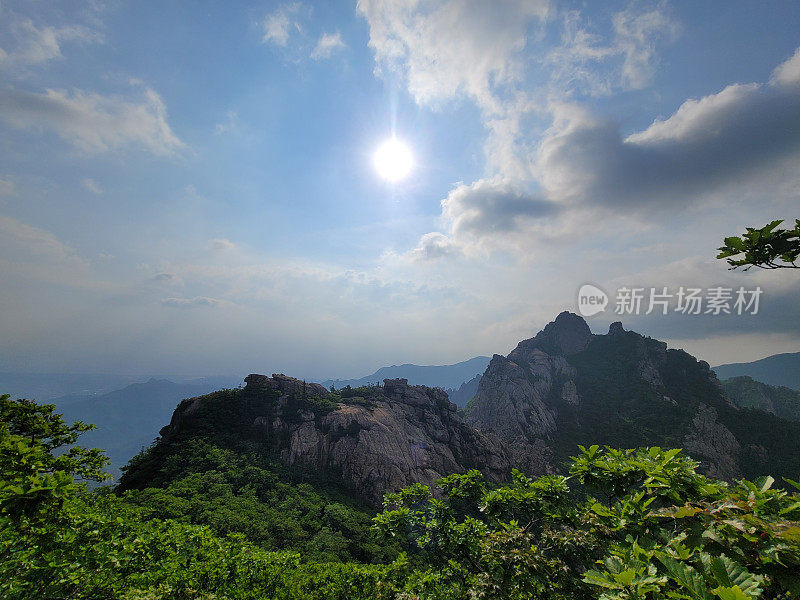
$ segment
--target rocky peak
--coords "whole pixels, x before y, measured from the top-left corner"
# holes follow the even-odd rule
[[[290,395],[318,397],[323,398],[329,395],[330,392],[322,386],[316,383],[311,383],[281,374],[274,374],[270,377],[258,374],[250,374],[245,379],[246,389],[251,390],[265,390],[270,389],[279,391],[281,394]]]
[[[739,443],[726,425],[739,419],[707,364],[679,350],[668,350],[666,343],[625,330],[621,322],[612,323],[606,335],[592,335],[585,321],[577,315],[565,311],[534,337],[523,341],[506,357],[495,355],[480,381],[478,392],[466,411],[465,420],[480,431],[497,436],[507,446],[515,466],[533,474],[551,471],[573,451],[577,444],[607,443],[622,438],[635,439],[636,444],[669,445],[679,436],[686,436],[684,444],[693,457],[701,461],[706,472],[728,478],[737,476]],[[709,409],[697,409],[701,404]]]
[[[433,388],[419,385],[415,386],[409,385],[406,378],[384,379],[384,385],[381,391],[384,398],[390,402],[401,403],[416,407],[421,410],[456,412],[458,407],[450,401],[446,392],[439,388]]]
[[[570,355],[583,351],[588,345],[592,338],[591,330],[584,319],[576,314],[565,311],[558,315],[554,321],[550,323],[536,335],[535,340],[549,350],[559,354]]]
[[[279,374],[271,376],[252,374],[247,377],[245,389],[224,391],[184,401],[176,410],[169,426],[163,428],[161,444],[168,446],[192,435],[194,431],[221,428],[224,437],[234,434],[279,457],[289,466],[309,467],[341,477],[347,488],[356,490],[367,501],[378,506],[384,493],[418,482],[430,485],[442,476],[477,468],[493,481],[507,478],[512,466],[506,449],[491,436],[479,433],[463,421],[444,390],[408,384],[407,379],[386,379],[383,386],[358,390],[359,396],[345,396],[330,392],[320,385]],[[227,417],[221,421],[207,416],[222,409]]]
[[[398,378],[396,379],[384,379],[384,393],[389,396],[401,394],[402,395],[409,387],[407,378]]]
[[[617,321],[612,323],[611,324],[608,331],[608,335],[613,336],[624,334],[625,330],[621,322]]]

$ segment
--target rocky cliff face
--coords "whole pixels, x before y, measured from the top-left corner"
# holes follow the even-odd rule
[[[428,484],[445,475],[477,468],[492,480],[502,480],[510,474],[511,464],[505,449],[490,436],[477,431],[463,421],[443,390],[409,385],[405,379],[385,380],[383,387],[357,388],[350,397],[335,394],[316,384],[310,384],[282,375],[254,375],[246,377],[246,387],[239,391],[248,418],[239,427],[238,435],[258,443],[264,443],[287,464],[340,475],[347,485],[373,505],[379,504],[385,492],[394,491],[416,482]],[[163,443],[168,444],[196,428],[205,404],[216,400],[210,395],[183,402],[176,411],[169,426],[162,430]]]
[[[297,473],[307,470],[334,479],[354,494],[372,504],[379,504],[384,493],[418,482],[428,485],[443,476],[477,467],[491,480],[504,480],[513,466],[533,475],[559,471],[580,444],[620,447],[655,446],[685,448],[707,474],[719,478],[754,477],[768,473],[796,478],[800,468],[796,442],[800,437],[800,424],[763,412],[740,409],[729,401],[707,363],[613,323],[606,335],[593,335],[583,318],[564,312],[534,337],[520,342],[508,356],[495,355],[480,379],[476,395],[461,418],[443,390],[409,385],[405,379],[386,379],[383,386],[369,386],[332,392],[319,385],[280,375],[249,375],[244,389],[225,390],[181,402],[157,445],[128,468],[120,481],[120,490],[166,484],[158,479],[178,448],[207,443],[235,453],[262,454]]]
[[[705,362],[697,360],[680,350],[668,350],[666,344],[625,330],[620,322],[612,324],[607,335],[593,335],[582,317],[564,312],[533,338],[523,341],[507,356],[495,355],[481,380],[476,398],[467,409],[465,420],[481,431],[497,435],[508,447],[513,463],[531,474],[554,472],[575,451],[577,444],[606,444],[621,447],[656,445],[685,448],[710,476],[727,479],[741,476],[740,443],[728,427],[731,423],[739,424],[743,416],[726,398],[716,377]]]
[[[482,431],[496,434],[508,447],[515,465],[530,473],[544,473],[554,471],[553,450],[547,442],[556,433],[558,409],[561,404],[576,407],[582,402],[575,385],[576,369],[567,362],[566,356],[584,350],[593,337],[585,321],[576,315],[564,312],[535,337],[521,342],[508,356],[495,355],[481,380],[476,397],[466,414],[466,421]]]

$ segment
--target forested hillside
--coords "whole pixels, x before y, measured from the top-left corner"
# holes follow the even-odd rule
[[[409,599],[527,598],[568,599],[687,598],[735,600],[796,597],[800,591],[800,495],[772,489],[772,478],[727,484],[696,474],[697,464],[678,451],[658,448],[625,451],[578,448],[567,475],[531,479],[514,470],[508,485],[491,484],[476,469],[442,478],[432,487],[416,484],[386,497],[385,509],[373,518],[375,538],[387,554],[372,565],[309,552],[303,545],[276,551],[270,538],[249,540],[247,534],[224,535],[208,527],[154,516],[153,507],[137,506],[130,494],[89,493],[79,481],[101,478],[102,452],[74,447],[65,454],[57,450],[76,441],[87,426],[64,424],[52,408],[1,396],[0,401],[0,591],[4,598],[238,599]],[[247,465],[222,459],[215,465],[249,481],[251,490],[271,488],[295,504],[303,494],[302,486],[282,488]],[[195,457],[208,465],[217,451]],[[204,509],[222,514],[222,506],[209,503]],[[325,531],[327,525],[308,521],[305,525]],[[221,485],[219,479],[207,482],[210,488]],[[176,459],[195,460],[191,454]]]

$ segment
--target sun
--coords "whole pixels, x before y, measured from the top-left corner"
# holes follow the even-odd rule
[[[413,156],[408,146],[394,136],[381,144],[375,152],[373,159],[376,170],[381,177],[391,182],[396,182],[405,178],[410,172],[413,165]]]

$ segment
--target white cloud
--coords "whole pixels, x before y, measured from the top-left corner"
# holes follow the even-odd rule
[[[92,193],[96,195],[101,195],[105,192],[96,181],[90,178],[85,178],[81,180],[81,185],[86,189]]]
[[[5,195],[9,195],[13,194],[15,190],[15,186],[13,181],[4,178],[0,178],[0,196]]]
[[[0,49],[0,68],[16,68],[40,65],[51,60],[62,58],[62,46],[64,42],[70,42],[84,44],[91,44],[102,43],[104,39],[101,33],[81,25],[68,25],[56,27],[52,26],[38,27],[29,19],[22,19],[13,23],[10,28],[10,38],[14,39],[16,43],[13,48]]]
[[[0,215],[0,238],[6,251],[9,252],[13,251],[20,252],[27,257],[39,257],[55,262],[67,262],[85,264],[83,260],[79,258],[75,249],[63,243],[53,234],[40,228],[32,226],[11,217]]]
[[[437,247],[448,247],[439,236],[444,235],[465,254],[471,255],[483,249],[506,249],[522,260],[531,253],[532,241],[552,240],[589,225],[609,227],[623,219],[632,219],[640,225],[658,221],[674,207],[692,207],[693,211],[723,201],[742,205],[758,197],[762,203],[771,195],[776,208],[800,188],[797,166],[800,156],[800,85],[800,51],[776,68],[769,83],[734,84],[703,98],[686,100],[669,118],[656,120],[647,128],[623,138],[618,123],[601,117],[577,103],[552,102],[548,105],[553,125],[545,131],[539,146],[527,158],[531,176],[528,180],[525,175],[485,177],[470,185],[458,184],[442,203],[442,219],[449,229],[425,236],[410,253],[415,257],[442,256]],[[517,172],[525,172],[522,158]]]
[[[324,33],[319,39],[315,47],[311,53],[310,57],[315,60],[331,58],[330,57],[334,51],[346,48],[346,45],[343,41],[339,32],[337,32],[332,34]]]
[[[127,146],[137,146],[159,156],[173,155],[185,148],[185,144],[177,137],[168,124],[166,108],[160,96],[150,88],[145,88],[140,99],[130,100],[78,90],[66,91],[49,89],[42,93],[27,92],[7,89],[0,91],[0,119],[15,128],[24,130],[50,129],[65,141],[88,153],[98,153]]]
[[[216,238],[209,240],[208,246],[211,250],[216,251],[224,251],[231,250],[235,248],[235,244],[228,239],[222,238]]]
[[[199,307],[206,308],[213,308],[232,304],[229,302],[213,298],[198,296],[199,297],[187,298],[167,298],[162,300],[161,303],[164,306],[176,308],[195,308]]]
[[[605,96],[617,89],[642,89],[651,82],[658,64],[656,44],[662,41],[672,41],[679,31],[678,24],[670,18],[662,6],[642,10],[639,6],[633,5],[611,16],[612,34],[605,36],[590,30],[588,25],[582,22],[582,15],[577,11],[566,11],[562,14],[563,30],[560,45],[548,51],[545,57],[545,62],[550,70],[551,96],[561,96],[577,91],[594,96]]]
[[[541,21],[547,16],[549,3],[545,1],[510,0],[505,2],[486,2],[482,0],[452,0],[422,4],[416,1],[358,0],[358,10],[367,20],[370,31],[370,47],[374,50],[379,67],[392,69],[399,66],[405,71],[409,90],[418,103],[424,104],[452,98],[461,93],[473,98],[482,109],[493,113],[502,110],[494,88],[520,80],[528,26],[534,21]]]
[[[550,198],[562,202],[624,206],[638,210],[656,207],[696,204],[702,194],[733,185],[742,186],[764,183],[773,173],[782,172],[785,180],[788,162],[796,161],[799,155],[800,130],[797,126],[800,109],[800,87],[786,84],[791,81],[795,56],[775,70],[777,75],[770,84],[732,84],[718,93],[686,101],[666,120],[657,119],[646,129],[623,138],[616,124],[594,116],[574,105],[553,104],[554,125],[540,145],[537,166],[540,180]]]
[[[459,184],[441,201],[442,211],[441,219],[446,228],[446,233],[432,232],[423,235],[415,248],[403,255],[414,263],[462,255],[474,256],[498,249],[516,252],[525,251],[531,247],[531,238],[541,242],[563,233],[555,221],[561,211],[561,207],[507,179],[497,177],[488,179],[480,179],[470,184]]]
[[[456,255],[460,253],[458,246],[452,238],[440,232],[430,232],[422,236],[417,247],[410,251],[409,256],[413,261],[428,261],[437,259],[448,256]]]
[[[92,274],[90,263],[78,254],[76,249],[60,240],[53,233],[8,216],[0,215],[0,281],[19,286],[20,294],[23,285],[44,283],[73,288],[86,288],[97,289],[99,284]],[[21,295],[20,297],[28,300],[29,296]]]
[[[301,29],[296,17],[300,6],[297,2],[280,6],[276,11],[266,17],[262,23],[263,33],[262,42],[281,46],[286,46],[292,32]]]
[[[509,181],[497,178],[488,180],[482,179],[468,185],[461,184],[451,191],[442,202],[442,215],[450,223],[452,233],[458,237],[468,237],[478,239],[488,236],[503,235],[518,231],[534,220],[554,215],[559,210],[556,205],[524,190]]]
[[[780,65],[774,71],[770,82],[774,85],[793,86],[800,84],[800,47],[798,47],[792,56]]]
[[[661,7],[637,13],[633,8],[629,8],[614,15],[613,20],[615,35],[614,45],[624,58],[622,69],[622,76],[623,82],[633,89],[640,89],[649,84],[653,77],[657,63],[657,56],[655,52],[655,41],[662,37],[673,38],[677,35],[678,29],[677,24],[668,17]]]
[[[214,130],[215,135],[220,135],[232,132],[238,129],[238,115],[236,111],[228,111],[226,115],[226,119],[222,122],[216,124]]]

